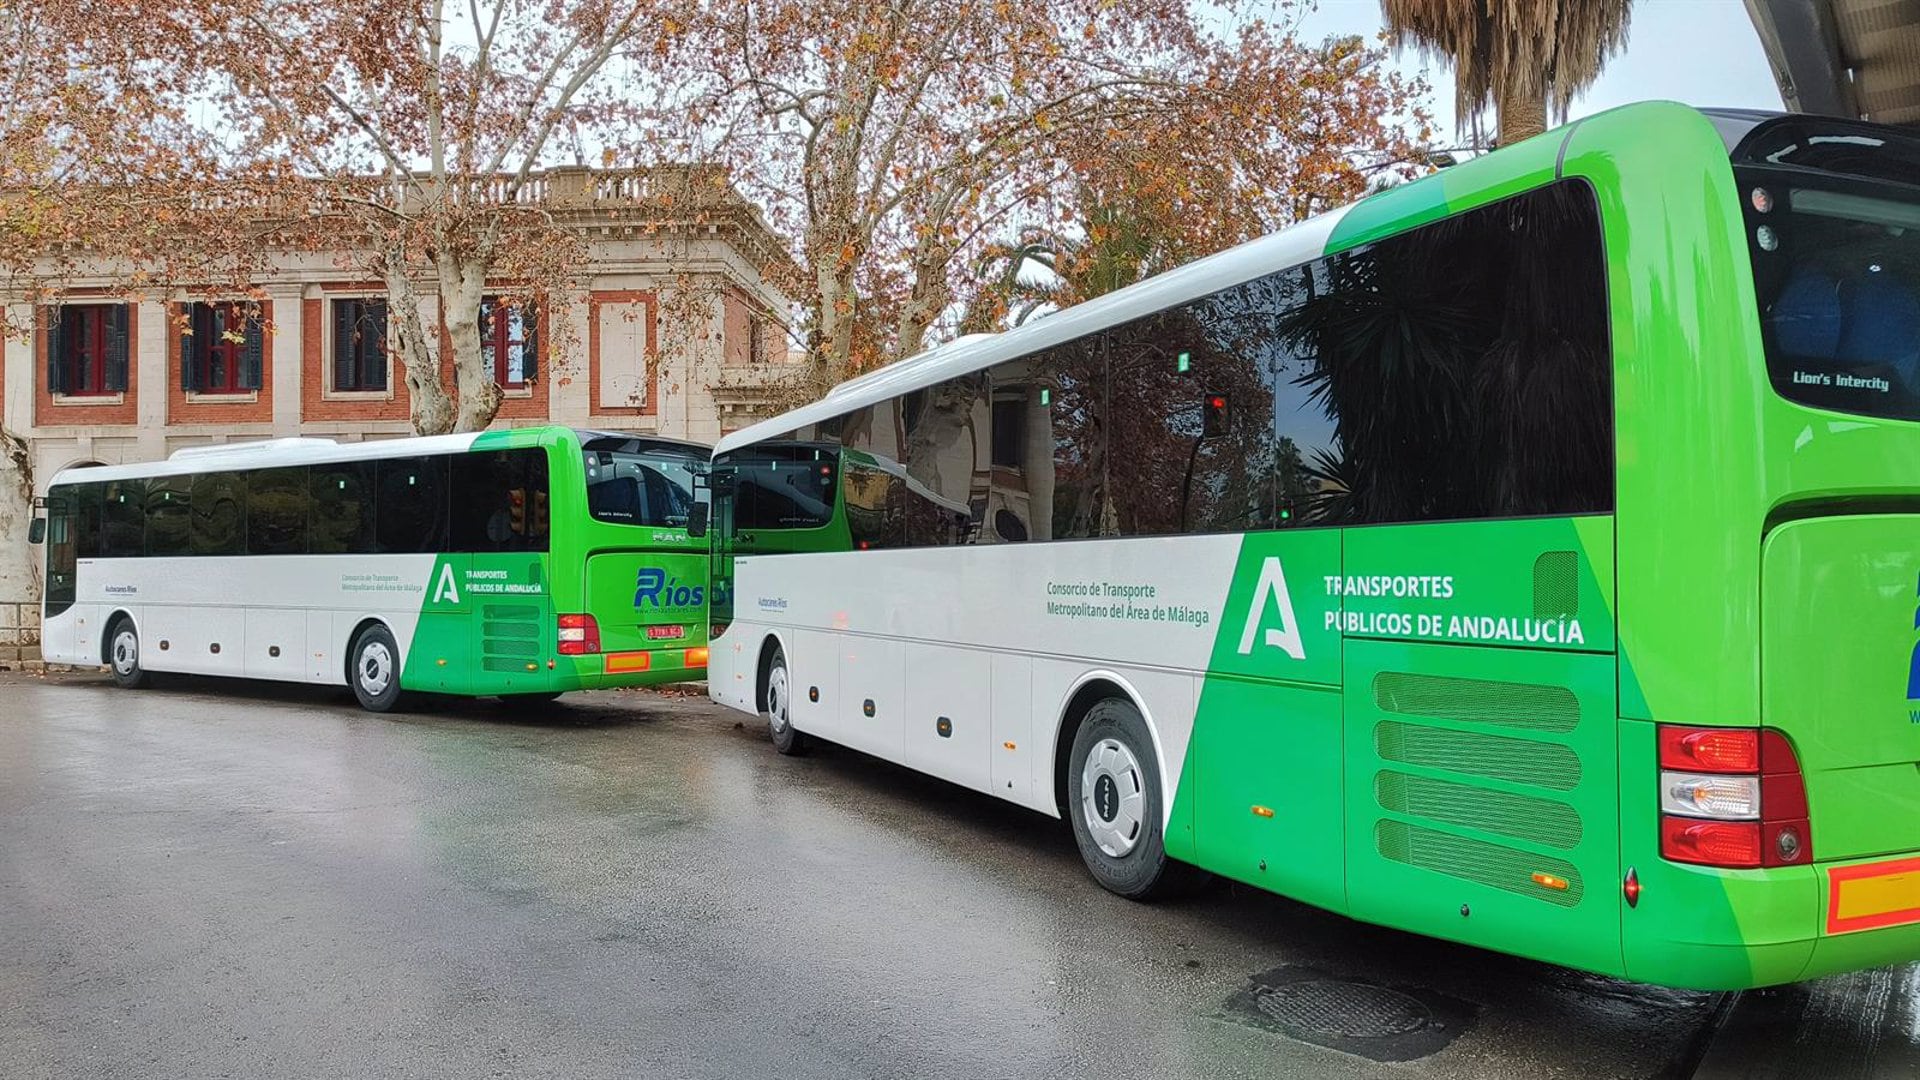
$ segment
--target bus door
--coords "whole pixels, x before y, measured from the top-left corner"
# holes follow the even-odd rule
[[[1351,915],[1371,921],[1600,971],[1620,971],[1621,873],[1618,850],[1617,702],[1611,518],[1594,517],[1393,526],[1346,531],[1342,607],[1346,733],[1348,884]]]

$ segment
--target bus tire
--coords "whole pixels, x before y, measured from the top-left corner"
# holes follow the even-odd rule
[[[766,718],[772,744],[778,753],[789,756],[803,755],[811,749],[811,739],[793,727],[791,719],[791,678],[782,647],[775,643],[768,665],[761,703],[762,715]]]
[[[401,698],[399,650],[391,633],[384,625],[375,624],[366,627],[356,636],[350,648],[349,683],[357,701],[366,710],[378,713],[390,712],[399,705]]]
[[[107,661],[115,683],[122,688],[139,689],[151,685],[151,675],[139,664],[140,648],[137,630],[131,618],[123,615],[115,619],[107,634]]]
[[[1137,901],[1159,898],[1185,891],[1198,879],[1200,871],[1170,858],[1165,852],[1163,830],[1165,792],[1155,762],[1151,737],[1143,717],[1130,701],[1111,697],[1093,704],[1076,732],[1070,756],[1067,780],[1068,802],[1065,808],[1084,862],[1097,882],[1112,893]]]

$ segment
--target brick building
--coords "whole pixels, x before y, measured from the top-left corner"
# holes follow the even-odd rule
[[[384,289],[349,268],[348,251],[274,253],[258,282],[265,296],[256,317],[244,316],[231,295],[187,289],[127,303],[124,282],[72,274],[58,306],[13,302],[13,324],[33,326],[30,340],[9,339],[0,358],[0,428],[23,442],[1,458],[24,456],[36,496],[63,467],[157,459],[187,445],[306,434],[346,441],[411,434],[405,373],[384,346]],[[769,413],[797,369],[786,352],[788,299],[762,273],[788,256],[755,209],[723,185],[691,182],[698,167],[636,171],[554,169],[537,178],[529,190],[586,239],[587,260],[574,295],[551,310],[523,313],[488,301],[482,319],[483,353],[505,395],[495,426],[545,423],[648,432],[706,442]],[[0,509],[0,664],[37,657],[38,555],[26,539],[25,484],[15,475]],[[717,192],[697,212],[655,194],[668,189]],[[429,323],[438,315],[429,284],[422,297]]]

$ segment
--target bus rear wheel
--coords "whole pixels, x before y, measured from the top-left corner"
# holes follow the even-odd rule
[[[382,713],[391,711],[399,704],[401,696],[399,651],[393,637],[386,627],[376,624],[363,629],[355,638],[350,650],[349,684],[359,704],[368,711]]]
[[[1180,894],[1202,879],[1200,870],[1170,858],[1165,852],[1163,829],[1165,797],[1148,728],[1139,711],[1125,699],[1109,698],[1093,705],[1075,734],[1068,767],[1066,816],[1070,819],[1079,850],[1092,876],[1104,888],[1128,899],[1145,900]]]
[[[137,631],[131,618],[123,616],[116,620],[108,632],[107,660],[114,680],[121,688],[138,689],[150,685],[151,675],[139,664],[140,649]]]
[[[781,647],[776,644],[769,662],[762,697],[762,713],[766,718],[772,744],[779,754],[794,756],[805,754],[811,748],[811,739],[793,727],[791,719],[791,676]]]

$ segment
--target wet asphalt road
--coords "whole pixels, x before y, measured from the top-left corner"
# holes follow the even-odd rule
[[[578,695],[532,714],[492,702],[445,703],[416,716],[370,717],[325,690],[189,679],[131,694],[95,678],[0,675],[0,1076],[1099,1077],[1684,1077],[1699,1059],[1719,997],[1639,987],[1364,926],[1252,890],[1221,888],[1193,900],[1150,908],[1108,896],[1088,880],[1065,825],[839,749],[781,759],[753,726],[703,700],[634,693]],[[1298,1040],[1250,1010],[1253,977],[1274,985],[1312,978],[1361,980],[1407,990],[1325,1017],[1320,1029],[1400,1023],[1394,1002],[1423,1001],[1448,1025],[1425,1046],[1387,1039],[1360,1049],[1425,1054],[1393,1065]]]

